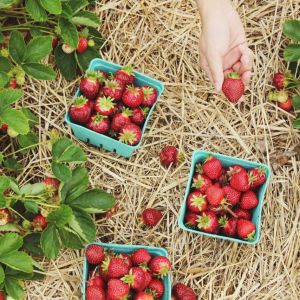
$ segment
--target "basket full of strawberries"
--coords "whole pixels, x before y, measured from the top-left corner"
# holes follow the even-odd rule
[[[196,150],[193,155],[192,163],[183,205],[179,217],[179,226],[183,229],[199,234],[233,241],[241,243],[255,244],[259,241],[260,235],[260,228],[262,209],[264,197],[271,173],[270,168],[266,165],[223,155],[200,150]]]
[[[65,121],[69,124],[76,137],[83,141],[110,151],[113,151],[125,157],[130,157],[137,148],[141,145],[141,141],[150,116],[153,111],[156,104],[164,89],[164,85],[159,81],[143,74],[135,71],[129,66],[122,67],[118,65],[98,58],[91,61],[89,68],[81,82],[71,106],[65,117]]]

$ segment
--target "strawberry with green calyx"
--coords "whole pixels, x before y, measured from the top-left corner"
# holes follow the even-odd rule
[[[118,257],[124,260],[124,261],[128,266],[129,270],[132,266],[132,262],[131,257],[129,254],[125,253],[122,253],[117,256]]]
[[[142,270],[143,269],[145,277],[145,288],[147,288],[148,287],[150,283],[153,278],[153,274],[148,270],[148,268],[142,265],[141,266]]]
[[[256,195],[253,191],[247,191],[242,195],[241,200],[239,206],[243,209],[249,210],[254,208],[258,205],[259,201],[257,196]]]
[[[193,213],[188,211],[185,216],[185,225],[189,228],[195,228],[197,226],[197,222],[198,216],[196,213]]]
[[[216,184],[213,185],[207,188],[205,193],[207,202],[211,205],[211,206],[216,207],[222,204],[222,201],[226,201],[224,200],[225,196],[225,192],[222,187]]]
[[[3,132],[7,132],[8,126],[6,123],[2,123],[1,126],[0,130]]]
[[[150,293],[144,292],[140,292],[136,294],[135,294],[133,298],[133,300],[154,300],[154,298]]]
[[[108,281],[107,288],[107,299],[112,300],[127,300],[130,294],[130,289],[129,285],[123,282],[122,280],[118,279],[111,279]]]
[[[95,109],[99,114],[107,116],[111,116],[114,113],[115,109],[115,103],[113,98],[109,97],[98,97],[95,104]]]
[[[229,218],[226,216],[221,216],[219,219],[219,225],[223,234],[230,237],[234,237],[236,234],[237,220],[239,219],[233,218]]]
[[[146,108],[143,109],[139,107],[135,108],[132,111],[131,121],[137,125],[141,126],[144,122],[146,117],[149,110],[150,109]]]
[[[72,121],[79,124],[84,124],[89,120],[91,113],[91,109],[87,99],[83,96],[80,96],[76,98],[72,104],[69,110],[69,114]]]
[[[153,258],[152,259],[149,264],[149,267],[153,274],[157,276],[158,277],[162,277],[166,276],[169,272],[171,268],[171,264],[170,260],[166,257],[162,256],[157,256]]]
[[[158,210],[153,208],[148,208],[144,210],[142,214],[142,223],[147,226],[153,227],[157,225],[162,218],[162,214],[161,211]]]
[[[116,71],[114,77],[122,82],[125,86],[127,85],[131,85],[134,83],[135,77],[133,69],[131,66],[128,65],[124,67],[123,68]]]
[[[141,88],[132,86],[127,86],[124,91],[122,98],[123,103],[127,106],[131,108],[135,108],[141,105],[144,97],[143,94],[143,92]]]
[[[231,166],[227,169],[226,174],[229,180],[231,179],[233,175],[238,173],[241,172],[247,172],[246,169],[239,165],[235,165]]]
[[[134,145],[138,144],[142,137],[142,133],[141,128],[134,124],[127,124],[123,126],[120,132],[119,141],[120,141],[128,145]]]
[[[235,72],[230,72],[223,81],[222,90],[227,99],[232,103],[234,103],[238,102],[243,95],[244,94],[245,86],[239,74]]]
[[[143,105],[148,107],[152,107],[156,101],[158,97],[158,93],[157,90],[149,86],[143,86],[142,89],[144,98],[143,96],[142,106]]]
[[[102,265],[102,269],[103,269],[105,273],[106,271],[109,278],[120,278],[127,274],[128,274],[129,270],[127,263],[121,258],[117,257],[111,257],[107,256],[103,262]]]
[[[174,285],[172,289],[172,293],[176,300],[184,299],[185,300],[196,300],[196,295],[192,288],[189,287],[184,284],[180,283],[178,283]]]
[[[92,115],[86,125],[86,127],[96,132],[101,134],[105,134],[109,132],[110,128],[110,121],[108,117],[98,113],[93,115]]]
[[[206,160],[202,166],[203,173],[209,178],[213,180],[217,179],[218,178],[222,175],[223,171],[223,167],[221,161],[218,159],[212,156],[209,156]]]
[[[77,53],[82,54],[86,51],[89,46],[88,43],[88,39],[84,37],[80,37],[78,41],[77,50],[76,48],[77,52]]]
[[[132,111],[130,109],[126,108],[124,108],[121,112],[114,115],[112,120],[111,125],[112,130],[116,132],[120,132],[122,128],[126,125],[131,123],[131,121],[130,116],[132,115]]]
[[[238,191],[233,188],[229,185],[225,185],[224,187],[223,185],[223,189],[225,193],[226,204],[227,203],[231,205],[231,206],[235,206],[239,201],[241,196],[241,192]]]
[[[11,79],[9,83],[9,88],[13,89],[17,89],[18,87],[17,80],[15,79]]]
[[[287,91],[283,90],[282,90],[278,92],[270,92],[268,97],[270,101],[276,101],[278,106],[282,109],[286,111],[288,111],[292,110],[293,107],[292,100],[289,96]]]
[[[247,210],[243,209],[239,207],[238,207],[234,209],[233,212],[236,216],[238,218],[246,219],[247,220],[251,220],[252,217],[250,212]]]
[[[88,286],[86,290],[86,300],[105,300],[107,299],[105,293],[104,289],[100,287],[94,286]]]
[[[102,92],[104,95],[104,96],[113,98],[116,102],[117,101],[121,100],[123,94],[124,86],[123,86],[115,80],[106,80],[104,85],[102,88]]]
[[[164,286],[163,282],[159,279],[155,278],[153,278],[150,282],[147,288],[147,291],[156,299],[161,299],[161,298],[164,294]]]
[[[145,277],[144,270],[140,267],[132,267],[129,272],[128,274],[121,278],[121,280],[129,285],[133,290],[137,291],[141,291],[145,289]]]
[[[103,85],[108,78],[108,74],[104,71],[100,70],[97,71],[98,75],[98,79],[100,84]]]
[[[133,265],[137,266],[144,265],[142,266],[147,266],[149,262],[150,262],[152,258],[150,254],[146,249],[142,248],[139,249],[133,252],[132,257],[131,257]]]
[[[88,246],[86,250],[86,256],[88,263],[94,265],[102,263],[104,261],[105,257],[104,247],[100,245],[94,244],[92,244]]]
[[[289,72],[284,73],[282,72],[276,72],[273,77],[272,83],[276,88],[277,90],[281,90],[288,87],[295,87],[299,86],[299,81]]]
[[[67,54],[69,54],[73,53],[76,49],[66,44],[63,44],[62,47],[62,51]]]
[[[43,215],[39,214],[39,215],[34,216],[32,221],[32,225],[35,231],[43,231],[48,225],[48,224],[45,217]]]
[[[193,178],[193,182],[192,187],[198,190],[202,193],[205,193],[208,187],[212,186],[212,182],[211,179],[206,176],[207,175],[196,173]]]
[[[94,275],[88,280],[87,285],[89,286],[93,286],[101,288],[104,288],[104,280],[98,275]]]
[[[199,213],[206,210],[207,209],[207,205],[206,196],[204,195],[199,191],[194,191],[189,194],[187,200],[187,206],[189,210],[190,211],[194,213]]]
[[[169,167],[172,163],[172,165],[176,165],[178,162],[179,161],[183,161],[184,159],[184,155],[183,153],[179,153],[178,155],[178,152],[175,146],[165,146],[161,151],[159,155],[160,157],[161,164],[166,167]]]
[[[100,87],[98,77],[98,73],[94,71],[87,71],[84,78],[82,79],[81,80],[80,85],[80,89],[83,94],[89,99],[95,99],[98,95]]]
[[[57,194],[60,186],[60,181],[58,179],[50,177],[45,177],[43,182],[45,186],[46,190],[47,191],[51,194]]]
[[[210,211],[205,211],[201,213],[197,220],[197,228],[201,230],[210,233],[217,233],[219,229],[218,219],[217,216],[214,212]]]
[[[230,180],[230,186],[236,190],[241,192],[245,192],[249,190],[250,188],[250,182],[248,173],[243,171],[239,171],[232,176]]]
[[[249,171],[250,187],[251,189],[255,189],[264,184],[266,180],[266,170],[263,168],[254,168]]]
[[[238,219],[237,224],[237,233],[240,238],[246,240],[250,241],[254,240],[256,231],[256,227],[254,223],[248,220],[242,219]]]
[[[8,209],[6,208],[0,208],[0,226],[5,225],[8,223],[10,223],[12,220],[11,215]]]

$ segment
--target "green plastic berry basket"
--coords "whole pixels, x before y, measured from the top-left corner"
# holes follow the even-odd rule
[[[98,147],[101,147],[109,151],[115,152],[120,155],[124,157],[131,157],[134,151],[138,149],[141,145],[145,130],[148,122],[152,113],[155,108],[157,102],[164,90],[164,86],[163,83],[144,74],[135,71],[135,86],[142,86],[147,85],[156,89],[158,93],[158,98],[154,105],[150,109],[142,129],[142,137],[139,143],[133,146],[125,144],[108,136],[95,132],[83,126],[73,123],[71,120],[68,112],[66,113],[65,118],[66,123],[70,126],[75,136],[80,140],[88,143]],[[88,70],[93,71],[102,70],[108,73],[114,73],[123,66],[97,58],[92,60],[89,66]],[[78,89],[74,97],[80,96],[80,90]]]
[[[102,246],[106,249],[111,251],[115,253],[122,253],[131,254],[136,250],[142,248],[146,249],[151,255],[152,256],[160,256],[169,257],[168,252],[163,248],[153,247],[141,245],[127,245],[107,243],[95,242],[92,243],[87,245],[86,244],[86,249],[89,245],[94,244],[100,245]],[[163,280],[165,289],[164,294],[161,300],[170,300],[171,298],[171,292],[172,288],[171,283],[171,275],[170,273],[166,276],[165,276]],[[86,282],[88,278],[89,269],[89,265],[85,255],[84,259],[83,274],[83,282],[82,287],[83,299],[86,299]]]
[[[252,245],[257,244],[260,238],[261,224],[262,210],[265,193],[270,180],[271,175],[271,171],[270,167],[264,164],[259,163],[245,160],[216,153],[206,151],[202,150],[197,150],[193,153],[191,166],[185,194],[183,203],[180,212],[178,222],[180,228],[187,231],[197,234],[199,234],[215,238],[223,239],[239,243],[248,244]],[[197,164],[204,162],[206,158],[211,155],[217,158],[221,161],[223,166],[227,168],[233,165],[238,164],[242,166],[246,169],[250,169],[258,167],[263,168],[266,172],[266,180],[264,184],[257,189],[257,195],[259,200],[259,204],[256,208],[252,210],[252,222],[254,222],[256,226],[256,234],[254,240],[249,241],[215,234],[212,234],[190,228],[185,225],[184,221],[187,210],[187,199],[191,189],[193,177],[195,170]]]

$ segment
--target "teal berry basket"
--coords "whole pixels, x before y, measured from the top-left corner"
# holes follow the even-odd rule
[[[162,256],[169,257],[168,253],[164,248],[160,248],[140,245],[130,245],[114,244],[108,243],[94,242],[86,246],[86,248],[91,244],[95,244],[103,246],[104,248],[114,252],[115,253],[122,253],[131,254],[136,250],[141,248],[145,248],[151,255],[152,256]],[[171,277],[170,273],[166,276],[165,276],[163,280],[165,289],[164,294],[161,300],[170,300],[171,298],[171,289],[172,291],[171,282]],[[88,278],[89,266],[85,255],[84,262],[82,291],[84,300],[86,299],[86,282]]]
[[[246,244],[250,244],[252,245],[257,244],[260,238],[262,211],[262,210],[265,193],[270,180],[271,175],[271,171],[270,167],[264,164],[258,163],[224,155],[216,153],[206,151],[202,150],[196,150],[193,154],[192,159],[192,163],[190,171],[183,203],[180,212],[178,222],[180,228],[193,233],[226,240]],[[189,194],[191,189],[194,172],[195,172],[196,164],[203,162],[210,155],[211,155],[219,159],[224,167],[229,167],[233,165],[238,164],[242,166],[246,169],[250,169],[258,167],[263,168],[266,172],[266,180],[264,184],[257,189],[257,195],[259,200],[259,204],[256,208],[252,210],[252,222],[254,222],[256,226],[256,232],[255,239],[251,241],[243,240],[235,238],[214,234],[207,233],[202,231],[195,230],[187,227],[184,222],[185,216],[187,209],[187,198]]]
[[[144,74],[135,71],[135,86],[142,86],[147,85],[156,89],[158,93],[158,98],[155,104],[151,108],[144,123],[142,130],[142,138],[138,144],[133,146],[125,144],[108,136],[95,132],[83,126],[73,123],[71,120],[68,112],[66,113],[65,118],[66,123],[70,126],[75,136],[80,140],[88,143],[98,147],[101,147],[109,151],[112,151],[124,157],[131,157],[134,151],[138,149],[141,145],[145,130],[148,122],[152,113],[155,108],[157,102],[164,90],[164,86],[163,83]],[[93,71],[102,70],[108,73],[114,73],[123,66],[106,61],[102,59],[97,58],[92,60],[89,66],[88,70]],[[74,97],[80,96],[80,90],[78,89]]]

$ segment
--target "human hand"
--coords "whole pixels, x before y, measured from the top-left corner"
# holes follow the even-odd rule
[[[201,60],[201,65],[217,91],[221,90],[225,75],[231,71],[234,71],[239,73],[244,83],[248,84],[250,80],[253,60],[253,53],[248,47],[243,26],[239,16],[229,0],[198,0],[198,3],[202,19],[202,32],[200,44]]]

